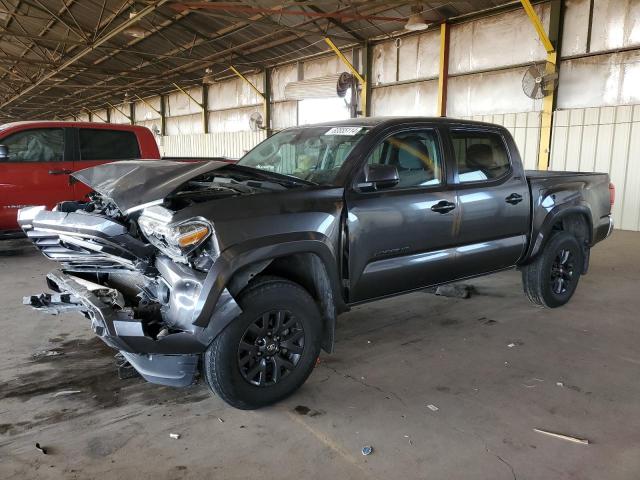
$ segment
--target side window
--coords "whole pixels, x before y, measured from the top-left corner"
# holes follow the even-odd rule
[[[64,158],[64,130],[60,128],[52,128],[50,129],[39,129],[23,131],[15,133],[0,141],[4,145],[8,148],[8,157],[3,161],[12,162],[41,162],[62,161]]]
[[[81,160],[116,160],[139,159],[140,155],[137,138],[134,132],[127,131],[79,128],[80,156]]]
[[[451,135],[458,172],[459,183],[473,182],[496,179],[506,174],[510,168],[509,157],[502,137],[498,134],[490,132],[481,132],[453,130]]]
[[[401,132],[390,136],[376,146],[366,162],[370,164],[394,165],[398,170],[399,182],[394,188],[424,187],[442,184],[442,160],[438,140],[435,132],[430,130],[420,131]]]

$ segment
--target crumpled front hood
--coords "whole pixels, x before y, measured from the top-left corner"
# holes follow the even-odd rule
[[[218,161],[185,162],[162,160],[132,160],[109,163],[81,170],[71,174],[74,178],[88,186],[100,194],[112,200],[123,214],[127,214],[142,208],[148,204],[159,203],[184,183],[202,174],[216,170],[229,164]]]

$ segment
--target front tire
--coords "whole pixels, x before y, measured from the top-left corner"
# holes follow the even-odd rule
[[[576,237],[567,232],[559,231],[554,232],[544,248],[543,252],[530,264],[523,267],[522,272],[523,286],[525,293],[531,302],[537,305],[550,308],[555,308],[566,304],[572,297],[578,284],[583,263],[583,251]]]
[[[307,291],[295,283],[275,277],[255,281],[239,295],[238,302],[243,311],[210,345],[203,358],[203,373],[209,388],[231,406],[241,409],[254,409],[272,404],[289,396],[305,382],[313,369],[320,351],[321,339],[321,318],[317,305]]]

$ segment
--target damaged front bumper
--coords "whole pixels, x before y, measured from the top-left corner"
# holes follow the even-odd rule
[[[194,382],[200,357],[214,339],[242,311],[226,288],[217,300],[213,314],[206,326],[193,325],[199,314],[196,304],[201,294],[203,281],[206,274],[174,262],[164,256],[149,257],[140,255],[144,248],[117,223],[105,218],[84,214],[53,212],[37,210],[30,217],[22,216],[22,225],[28,235],[45,255],[62,262],[62,268],[47,274],[47,284],[54,294],[44,293],[24,298],[24,303],[38,310],[54,314],[74,310],[79,311],[90,320],[92,331],[111,347],[119,351],[130,364],[148,381],[171,386],[187,386]],[[136,252],[129,247],[133,244],[138,248]],[[127,252],[126,262],[121,252]]]

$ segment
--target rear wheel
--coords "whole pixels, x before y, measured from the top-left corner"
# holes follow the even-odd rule
[[[581,273],[583,262],[583,251],[577,239],[568,232],[560,231],[552,234],[543,251],[532,263],[522,268],[522,275],[524,291],[533,304],[551,308],[559,307],[567,303],[575,292]]]
[[[238,298],[238,302],[243,311],[214,341],[206,351],[203,362],[204,375],[209,387],[227,403],[239,409],[254,409],[274,403],[290,395],[304,383],[311,372],[319,355],[321,339],[321,317],[313,298],[300,286],[292,282],[275,277],[270,277],[247,288]]]

